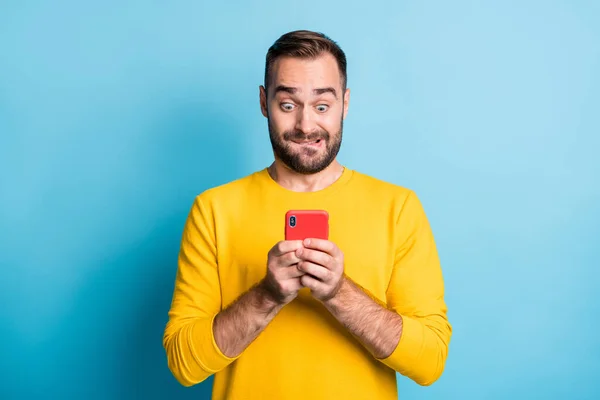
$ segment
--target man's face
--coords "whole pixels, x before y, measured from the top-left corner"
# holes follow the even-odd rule
[[[343,93],[341,78],[336,60],[331,54],[326,53],[315,59],[279,58],[274,64],[267,94],[261,86],[261,106],[263,114],[268,120],[270,139],[275,155],[279,159],[293,171],[304,174],[312,174],[323,170],[335,159],[341,147],[343,120],[346,116],[349,98],[349,90]]]

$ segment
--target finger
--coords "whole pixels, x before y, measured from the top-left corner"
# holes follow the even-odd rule
[[[284,287],[285,292],[290,293],[296,292],[302,288],[303,286],[301,282],[301,278],[294,278],[286,281]]]
[[[297,257],[296,253],[293,251],[278,257],[276,262],[278,266],[283,267],[288,267],[292,265],[297,264],[301,259]]]
[[[330,241],[316,238],[308,238],[303,241],[303,246],[308,248],[321,251],[326,253],[333,257],[336,257],[340,251],[334,243]]]
[[[305,272],[301,271],[298,264],[297,264],[282,268],[281,273],[282,280],[283,279],[291,279],[298,278],[305,274]]]
[[[298,270],[305,273],[310,275],[315,278],[321,281],[326,282],[331,279],[332,275],[331,271],[325,267],[311,262],[305,261],[301,261],[298,265]]]
[[[276,256],[280,256],[285,254],[296,250],[302,246],[302,241],[298,240],[292,241],[281,241],[276,244],[271,250],[272,255]]]
[[[334,260],[331,255],[319,250],[314,250],[306,248],[300,248],[294,253],[299,259],[311,262],[331,269],[333,265]]]
[[[301,285],[304,287],[310,288],[312,291],[323,292],[327,292],[328,288],[326,284],[307,274],[299,278]]]

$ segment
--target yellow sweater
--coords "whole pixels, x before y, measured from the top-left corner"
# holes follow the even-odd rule
[[[163,341],[170,369],[179,382],[187,387],[196,384],[215,374],[212,399],[397,399],[396,371],[425,386],[433,383],[443,372],[451,334],[451,325],[447,322],[442,274],[434,240],[424,211],[414,192],[346,168],[335,184],[316,192],[293,192],[277,184],[264,169],[236,181],[205,191],[196,198],[184,227],[173,299]],[[284,236],[285,213],[290,209],[326,209],[330,216],[330,238],[344,253],[346,275],[403,317],[403,331],[398,346],[387,359],[376,359],[311,295],[308,289],[302,289],[298,297],[283,308],[250,346],[237,358],[228,358],[217,347],[211,325],[216,314],[262,279],[266,273],[267,252]]]

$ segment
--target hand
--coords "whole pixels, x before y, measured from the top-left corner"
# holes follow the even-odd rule
[[[344,264],[344,257],[342,251],[333,243],[329,241],[320,239],[305,239],[302,247],[296,250],[296,256],[301,260],[298,264],[297,269],[305,273],[300,279],[302,286],[310,288],[313,296],[322,302],[326,302],[335,296],[338,292],[343,282]]]
[[[267,265],[267,274],[261,283],[273,298],[276,303],[283,305],[292,301],[297,295],[302,286],[300,282],[300,277],[305,273],[298,270],[297,263],[301,260],[296,256],[295,251],[302,247],[302,241],[299,240],[295,241],[280,241],[269,251]]]

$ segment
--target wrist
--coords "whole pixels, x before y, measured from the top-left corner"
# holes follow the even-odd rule
[[[279,298],[266,280],[266,277],[257,284],[255,289],[259,298],[261,305],[268,311],[284,305],[284,302]]]
[[[337,308],[344,303],[344,297],[347,292],[349,286],[349,282],[344,273],[340,279],[340,282],[335,292],[332,296],[322,302],[328,308],[333,309]]]

